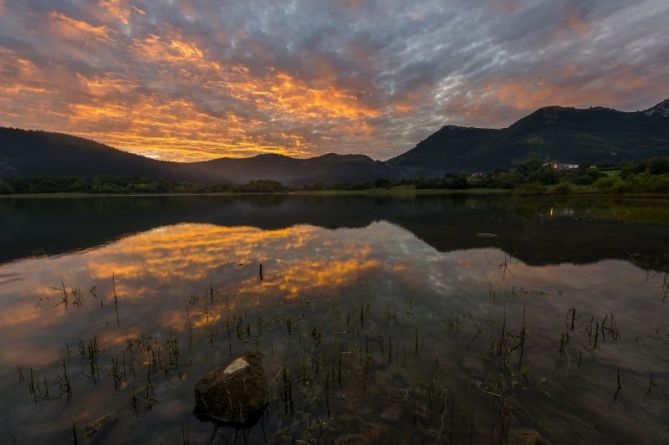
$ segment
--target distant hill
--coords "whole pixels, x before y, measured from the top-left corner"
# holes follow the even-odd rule
[[[636,112],[623,112],[606,108],[575,109],[554,106],[542,108],[504,129],[488,129],[445,126],[407,152],[388,161],[392,165],[400,169],[408,176],[439,176],[446,173],[488,171],[500,168],[514,168],[532,155],[563,162],[588,162],[595,163],[641,159],[660,155],[669,157],[669,99],[648,110]]]
[[[353,184],[372,183],[378,178],[396,180],[400,178],[399,171],[383,162],[373,160],[367,156],[361,155],[342,155],[330,153],[325,155],[306,159],[298,159],[280,155],[268,154],[247,158],[222,158],[200,163],[189,164],[189,168],[202,173],[206,176],[217,175],[226,178],[232,178],[234,182],[243,183],[259,179],[278,181],[286,185],[321,184],[328,185],[348,183]]]
[[[69,135],[0,127],[0,178],[10,175],[33,176],[91,176],[136,177],[205,183],[246,183],[253,180],[273,180],[294,186],[320,183],[324,185],[372,183],[378,179],[397,180],[403,177],[441,176],[447,173],[486,171],[517,166],[533,155],[569,163],[637,160],[655,156],[669,156],[669,99],[648,110],[636,112],[623,112],[606,108],[574,109],[553,106],[542,108],[504,129],[491,129],[445,126],[407,152],[384,163],[362,155],[345,155],[329,154],[307,159],[298,159],[280,155],[268,154],[245,158],[221,158],[205,162],[187,163],[164,162],[129,153],[89,140]]]
[[[320,183],[326,185],[373,182],[378,178],[394,180],[399,178],[398,171],[386,164],[362,155],[344,155],[330,154],[307,159],[299,159],[277,155],[261,155],[242,159],[222,158],[204,162],[188,163],[164,162],[129,153],[89,140],[69,135],[7,128],[0,128],[0,177],[9,175],[32,176],[91,176],[136,177],[206,183],[244,183],[254,180],[276,180],[288,185],[300,185]]]
[[[139,176],[157,178],[169,176],[174,163],[156,161],[145,157],[132,154],[89,140],[68,135],[38,131],[30,131],[8,128],[0,128],[0,174],[60,176],[91,176],[96,175],[119,176]]]

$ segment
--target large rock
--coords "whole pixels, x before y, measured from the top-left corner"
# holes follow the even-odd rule
[[[202,420],[215,422],[223,425],[238,426],[249,426],[256,422],[261,416],[267,404],[267,384],[262,362],[262,356],[258,353],[245,353],[235,359],[225,367],[210,372],[195,385],[195,404],[194,415]]]

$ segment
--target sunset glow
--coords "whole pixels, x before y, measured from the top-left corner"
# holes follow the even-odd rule
[[[2,0],[0,4],[0,125],[63,132],[90,138],[125,150],[158,159],[189,161],[270,153],[304,157],[330,152],[366,154],[383,160],[407,150],[445,124],[504,127],[533,110],[548,105],[587,107],[606,106],[632,111],[652,106],[667,96],[664,79],[669,78],[666,20],[669,6],[664,0],[644,0],[640,2],[517,0],[438,1],[424,0],[408,4],[381,0],[355,1],[240,2],[117,0],[40,2],[36,1]]]

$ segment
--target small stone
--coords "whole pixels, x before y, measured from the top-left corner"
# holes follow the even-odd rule
[[[210,372],[195,385],[195,404],[194,415],[204,421],[211,421],[223,425],[245,427],[254,424],[261,416],[267,404],[267,384],[262,362],[262,356],[258,353],[248,353],[237,357],[225,367]]]

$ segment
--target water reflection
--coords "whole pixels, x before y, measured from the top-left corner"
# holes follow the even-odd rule
[[[202,224],[182,224],[157,228],[140,234],[129,236],[99,248],[73,254],[46,258],[29,259],[11,263],[2,267],[3,275],[17,277],[14,281],[5,282],[1,289],[0,334],[16,346],[26,347],[47,331],[72,327],[71,315],[63,303],[63,291],[83,294],[85,305],[69,309],[78,314],[94,313],[97,317],[102,309],[94,302],[98,297],[104,306],[107,325],[113,323],[112,302],[112,278],[121,303],[120,316],[124,324],[143,324],[147,311],[157,323],[156,328],[184,329],[182,301],[192,293],[205,292],[210,285],[233,291],[242,298],[252,298],[261,294],[273,299],[318,298],[334,298],[346,288],[370,280],[384,268],[385,273],[402,271],[403,264],[397,260],[391,261],[381,251],[372,249],[372,242],[382,243],[388,236],[397,239],[414,238],[406,232],[397,237],[398,229],[386,223],[378,223],[369,228],[334,231],[301,225],[285,229],[267,231],[251,227],[224,227]],[[54,356],[32,353],[24,362],[30,364],[42,364]],[[0,361],[9,366],[17,360],[16,354],[0,357]],[[258,278],[258,264],[264,265],[264,281]],[[195,320],[196,328],[206,323]]]
[[[487,443],[499,433],[485,429],[498,424],[496,399],[487,399],[480,389],[493,392],[490,351],[523,329],[528,333],[528,349],[521,367],[516,365],[518,351],[508,352],[517,424],[536,428],[559,444],[574,434],[578,441],[664,443],[669,437],[666,427],[669,344],[666,274],[639,268],[660,264],[666,247],[657,245],[667,233],[665,227],[580,220],[569,212],[526,212],[481,201],[423,200],[409,202],[356,200],[330,202],[330,209],[307,210],[314,202],[302,199],[252,202],[229,200],[189,204],[182,200],[163,205],[154,201],[130,204],[104,201],[95,221],[109,219],[100,229],[81,223],[83,241],[48,247],[60,255],[25,257],[15,240],[0,271],[0,334],[3,344],[0,367],[3,413],[0,425],[21,443],[71,441],[72,420],[84,424],[113,412],[116,422],[99,443],[160,441],[181,434],[181,424],[204,441],[211,431],[190,416],[193,383],[209,368],[225,363],[230,356],[250,348],[264,351],[269,375],[278,375],[282,367],[331,360],[333,356],[366,358],[343,370],[345,384],[331,396],[338,415],[326,415],[324,406],[305,397],[301,402],[313,418],[328,418],[341,441],[357,439],[393,441],[418,435],[426,441],[439,428],[440,411],[430,415],[421,404],[433,397],[414,382],[432,380],[436,361],[444,370],[443,385],[462,405],[461,415],[469,419],[473,411],[483,427],[475,437],[461,436],[464,442]],[[55,380],[65,360],[69,364],[75,387],[73,400],[34,401],[23,383],[16,385],[17,365]],[[182,367],[156,374],[152,379],[154,406],[135,408],[130,396],[145,390],[142,381],[153,368],[145,346],[159,344],[165,361],[171,339],[178,339]],[[78,344],[87,344],[94,338],[105,361],[102,383],[93,383],[77,357]],[[110,377],[112,359],[125,358],[132,345],[142,345],[136,356],[137,375],[115,389]],[[114,227],[118,208],[149,209],[148,230],[136,231],[142,225]],[[290,419],[292,432],[307,430],[296,414],[281,418],[279,398],[266,428],[277,437]],[[13,232],[17,235],[32,227],[32,204],[16,204],[26,226]],[[612,405],[617,370],[622,370],[625,387],[621,400]],[[594,340],[592,326],[608,326],[607,337]],[[573,308],[578,315],[574,330],[564,323]],[[629,254],[631,235],[635,232],[640,241]],[[413,431],[417,417],[427,430]],[[646,397],[651,373],[656,387]],[[70,204],[90,210],[91,202]],[[259,279],[259,264],[263,264],[264,280]],[[575,257],[591,264],[576,265]],[[612,339],[613,326],[621,337]]]
[[[497,247],[529,264],[590,263],[605,259],[625,259],[649,269],[669,270],[669,255],[664,247],[669,244],[669,202],[658,200],[629,200],[598,198],[558,199],[554,198],[463,196],[418,196],[403,200],[380,197],[352,196],[337,197],[285,196],[261,196],[257,197],[164,197],[53,199],[0,199],[0,263],[31,256],[59,254],[103,245],[132,234],[170,225],[185,223],[201,223],[227,227],[244,227],[274,230],[306,225],[328,228],[363,228],[376,221],[384,220],[404,228],[440,251],[485,247]],[[495,237],[477,237],[476,233],[491,233]]]

